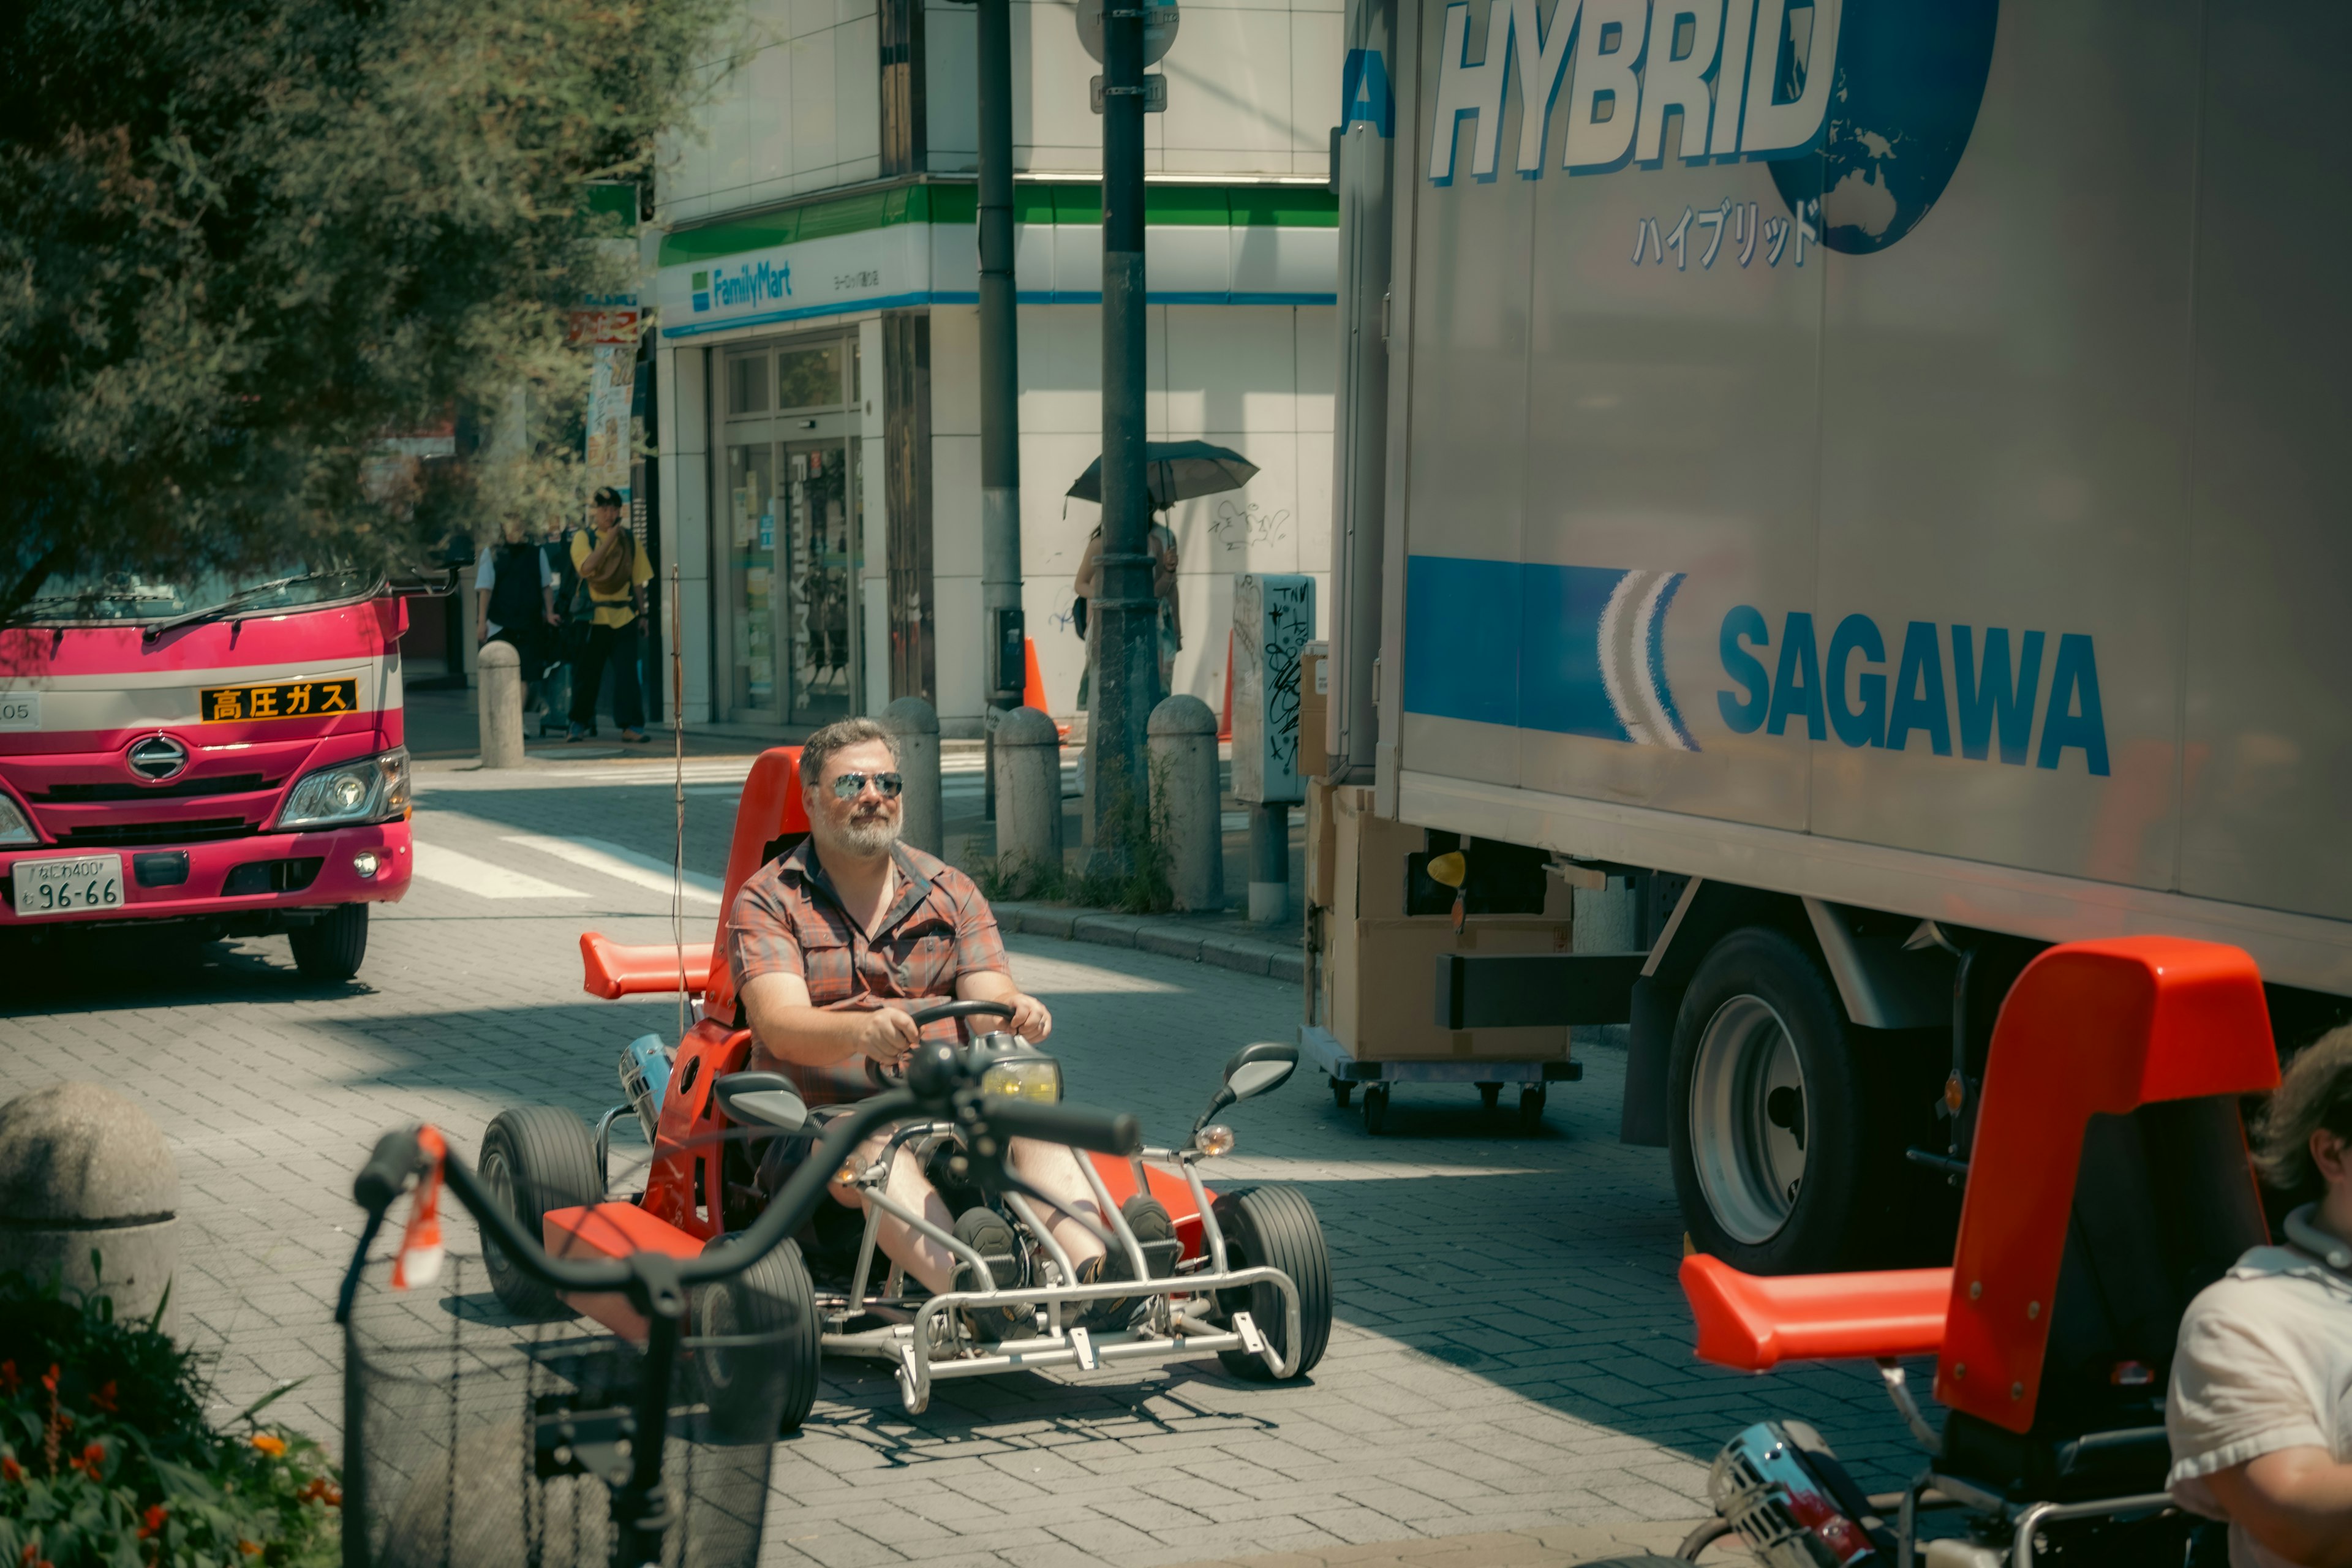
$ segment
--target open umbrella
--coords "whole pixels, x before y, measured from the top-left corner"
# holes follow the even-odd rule
[[[1146,470],[1150,505],[1153,510],[1164,510],[1181,500],[1242,488],[1258,472],[1257,467],[1233,449],[1197,440],[1145,443]],[[1098,457],[1066,491],[1066,496],[1100,504],[1102,463]]]

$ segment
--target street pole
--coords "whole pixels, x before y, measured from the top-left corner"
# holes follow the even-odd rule
[[[1089,608],[1100,620],[1087,758],[1094,781],[1091,797],[1097,851],[1123,860],[1125,846],[1118,818],[1123,806],[1139,821],[1148,795],[1147,725],[1159,698],[1156,600],[1147,549],[1150,521],[1145,473],[1145,225],[1143,165],[1145,9],[1141,0],[1104,0],[1103,348],[1101,598]]]
[[[977,238],[979,250],[982,597],[990,676],[985,805],[987,817],[994,817],[995,773],[994,732],[1000,713],[1023,705],[1026,667],[1021,552],[1017,330],[1012,131],[1011,0],[977,0],[979,140]]]

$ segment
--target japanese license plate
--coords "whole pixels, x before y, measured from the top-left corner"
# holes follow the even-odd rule
[[[200,720],[205,723],[311,717],[352,712],[356,709],[357,679],[349,678],[338,679],[301,680],[250,686],[199,689]]]
[[[118,908],[125,904],[121,856],[102,855],[17,861],[12,868],[15,911],[19,918],[37,918],[90,910]]]

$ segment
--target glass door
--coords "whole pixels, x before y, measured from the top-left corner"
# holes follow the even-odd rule
[[[727,450],[728,479],[727,552],[730,605],[730,720],[743,721],[782,717],[777,681],[779,609],[775,590],[779,500],[773,443],[762,441],[730,444]]]
[[[861,710],[858,571],[862,521],[854,409],[858,394],[856,341],[836,338],[731,350],[724,358],[725,505],[716,525],[726,576],[727,717],[732,721],[813,727]]]

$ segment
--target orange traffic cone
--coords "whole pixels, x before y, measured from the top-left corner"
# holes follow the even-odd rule
[[[1229,630],[1227,658],[1224,677],[1223,694],[1218,737],[1221,742],[1230,742],[1233,738],[1233,638]]]
[[[1034,638],[1024,638],[1024,667],[1025,670],[1024,705],[1051,715]],[[1057,722],[1056,726],[1059,735],[1066,741],[1069,725]]]

